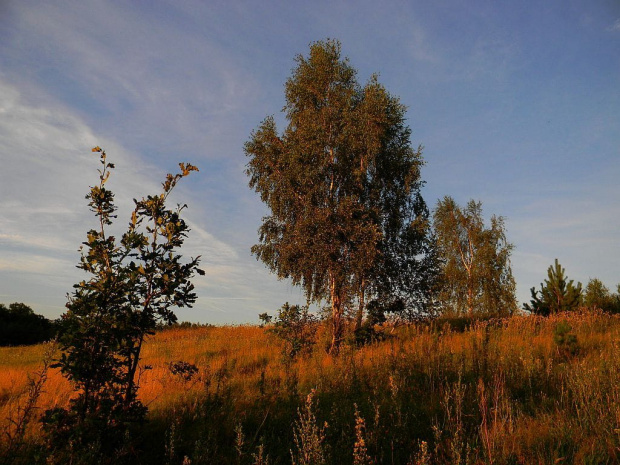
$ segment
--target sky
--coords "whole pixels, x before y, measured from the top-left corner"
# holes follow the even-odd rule
[[[492,214],[505,216],[508,240],[515,246],[511,261],[520,304],[530,300],[529,288],[538,287],[556,257],[570,278],[585,284],[596,276],[613,291],[620,282],[620,5],[616,0],[482,1],[223,1],[0,0],[0,303],[23,302],[50,319],[60,316],[73,284],[87,277],[77,267],[80,244],[96,222],[84,197],[97,179],[98,160],[91,147],[102,146],[116,167],[108,184],[119,206],[118,235],[129,220],[133,199],[158,192],[166,173],[176,170],[179,162],[190,162],[201,169],[179,184],[172,203],[187,203],[186,217],[192,229],[182,253],[201,257],[206,275],[194,279],[199,298],[194,308],[177,311],[180,320],[217,324],[257,323],[259,312],[273,313],[285,302],[304,302],[302,291],[278,279],[250,254],[250,247],[258,241],[257,230],[268,210],[248,185],[243,145],[265,117],[272,115],[283,130],[284,83],[291,74],[296,54],[307,54],[311,41],[339,39],[362,84],[377,72],[381,83],[406,106],[413,146],[424,145],[423,196],[431,209],[447,194],[463,205],[470,199],[481,200],[487,220]]]

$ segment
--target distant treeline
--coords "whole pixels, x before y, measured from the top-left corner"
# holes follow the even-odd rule
[[[59,320],[53,321],[35,313],[32,308],[25,304],[14,302],[7,307],[3,304],[0,304],[0,346],[9,346],[34,344],[46,341],[52,339],[59,331],[61,324]]]
[[[64,327],[62,317],[55,320],[51,320],[34,312],[31,307],[23,303],[14,302],[7,306],[0,303],[0,346],[11,346],[36,344],[50,340],[62,333]],[[164,330],[172,328],[193,328],[211,325],[186,322],[181,322],[168,325],[158,325],[157,330]]]

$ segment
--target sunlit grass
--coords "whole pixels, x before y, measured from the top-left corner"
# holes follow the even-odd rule
[[[292,360],[283,359],[279,340],[260,327],[244,326],[171,329],[155,334],[144,347],[139,396],[149,409],[154,439],[147,460],[162,459],[165,441],[175,442],[175,457],[168,462],[180,464],[185,454],[196,463],[232,463],[240,458],[235,455],[235,426],[245,432],[243,463],[252,463],[251,456],[259,445],[278,463],[290,463],[295,418],[309,391],[316,390],[316,421],[328,423],[325,440],[332,460],[352,464],[354,445],[359,440],[354,403],[365,424],[365,448],[378,463],[415,463],[415,457],[425,457],[420,448],[425,441],[430,463],[618,463],[620,459],[620,317],[595,313],[576,313],[545,318],[520,316],[489,322],[479,321],[460,332],[441,322],[386,328],[387,340],[362,347],[345,346],[338,357],[327,356],[321,334],[315,349]],[[4,431],[10,431],[10,419],[19,414],[29,374],[38,370],[45,348],[41,346],[0,348],[0,419]],[[71,394],[70,385],[52,368],[38,403],[39,411],[55,406],[66,406]],[[171,372],[169,364],[180,361],[196,365],[199,371],[188,380]],[[560,322],[566,322],[577,341],[575,347],[562,346],[555,335]],[[36,443],[41,428],[33,420],[27,438]],[[172,423],[180,434],[170,435]]]

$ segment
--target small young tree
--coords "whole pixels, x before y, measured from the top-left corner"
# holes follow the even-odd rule
[[[534,287],[531,288],[531,293],[532,299],[530,304],[525,303],[524,307],[526,310],[536,314],[547,315],[576,309],[581,304],[582,296],[582,287],[581,283],[574,284],[573,280],[568,280],[565,275],[565,270],[555,258],[555,265],[548,268],[548,278],[541,285],[540,291],[536,291]]]
[[[314,345],[318,322],[316,317],[309,312],[308,306],[291,305],[287,302],[279,309],[273,325],[269,330],[271,332],[284,341],[283,354],[286,358],[294,359],[301,352],[309,350]],[[266,314],[262,314],[262,320],[266,322],[271,321],[271,317]]]
[[[437,252],[441,267],[438,300],[443,308],[457,314],[511,314],[516,308],[515,284],[510,265],[510,257],[513,247],[507,240],[503,217],[492,216],[490,228],[485,227],[481,203],[470,200],[465,208],[461,208],[450,196],[439,201],[434,213],[434,225],[437,244]]]
[[[190,164],[180,164],[181,173],[167,176],[162,193],[137,200],[127,230],[119,242],[106,231],[115,217],[114,194],[105,187],[114,165],[108,162],[105,151],[97,147],[92,150],[100,156],[99,184],[92,188],[86,197],[99,222],[99,227],[89,231],[81,249],[80,268],[90,275],[89,279],[76,284],[67,304],[67,311],[63,316],[64,332],[60,339],[62,354],[56,365],[74,386],[78,394],[71,402],[70,408],[48,411],[44,420],[51,434],[51,446],[61,449],[69,444],[75,453],[87,451],[101,461],[118,455],[131,424],[143,420],[146,410],[137,397],[138,385],[138,369],[142,346],[147,336],[153,333],[158,322],[173,323],[177,319],[171,308],[193,305],[197,297],[190,279],[195,273],[204,274],[198,267],[199,256],[183,264],[177,251],[182,245],[189,229],[180,215],[185,205],[169,210],[166,205],[167,198],[179,180],[198,169]]]

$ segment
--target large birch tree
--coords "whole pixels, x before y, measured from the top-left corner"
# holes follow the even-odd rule
[[[420,171],[422,164],[421,148],[413,149],[410,142],[411,131],[405,123],[405,107],[373,77],[362,87],[356,79],[356,70],[341,55],[340,42],[329,40],[311,44],[309,56],[296,56],[296,65],[285,87],[286,104],[284,110],[288,125],[282,135],[278,131],[273,117],[266,118],[245,145],[249,183],[271,210],[271,214],[265,217],[259,229],[259,243],[252,247],[252,253],[280,278],[290,278],[294,284],[302,286],[309,301],[328,301],[331,308],[332,341],[329,352],[336,353],[343,336],[345,308],[356,309],[360,322],[365,300],[377,289],[377,276],[381,273],[387,278],[385,258],[393,251],[407,248],[394,246],[415,228],[421,231],[416,240],[427,240],[428,212],[419,192],[421,184]],[[409,246],[408,251],[421,249]]]

